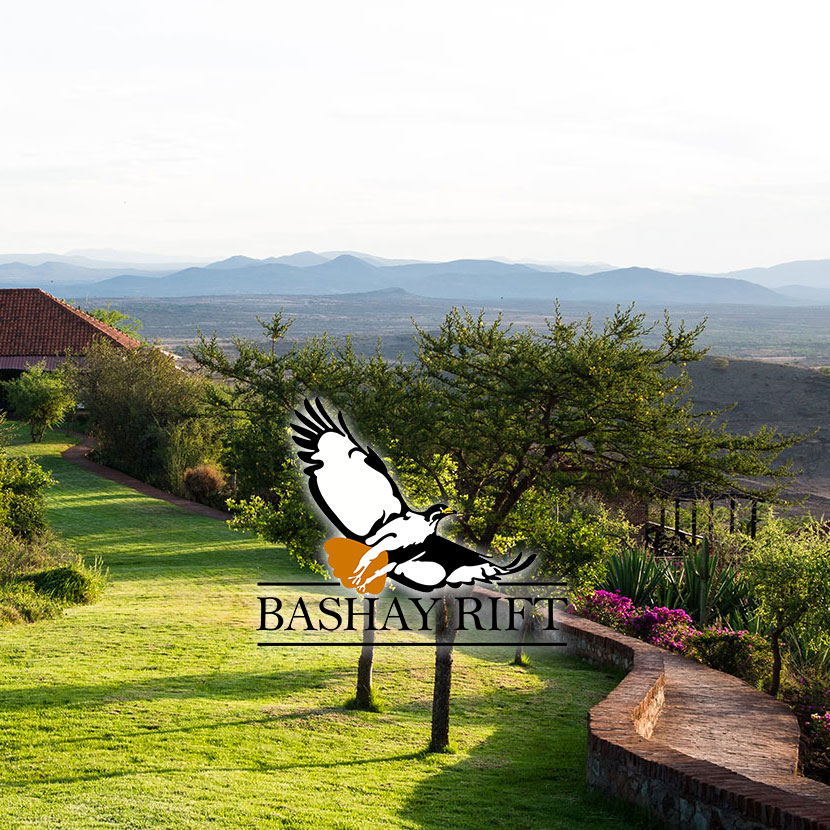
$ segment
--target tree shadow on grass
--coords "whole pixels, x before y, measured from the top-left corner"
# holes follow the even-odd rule
[[[586,745],[585,698],[576,688],[575,694],[563,696],[555,683],[546,683],[544,688],[531,691],[501,691],[488,702],[479,697],[452,699],[456,725],[452,731],[465,751],[462,722],[467,717],[487,718],[495,728],[488,739],[470,748],[464,755],[426,755],[420,763],[436,766],[436,773],[425,778],[414,789],[400,814],[425,830],[499,828],[545,830],[556,828],[651,828],[656,826],[640,811],[588,791],[585,782]],[[539,725],[539,717],[544,719],[543,729]]]
[[[198,673],[156,677],[138,681],[114,681],[97,684],[59,684],[3,689],[0,693],[0,713],[5,714],[52,707],[84,706],[101,706],[127,702],[193,698],[226,700],[271,701],[287,697],[299,691],[316,688],[323,689],[337,683],[350,674],[347,670],[335,671],[329,665],[316,668],[294,668],[290,670],[253,673],[247,671]]]
[[[245,766],[210,766],[211,773],[233,773],[246,772],[267,773],[306,769],[328,769],[338,767],[362,766],[386,763],[397,763],[407,761],[417,761],[424,753],[407,753],[395,755],[371,757],[346,761],[313,762],[308,763],[271,764],[260,762]],[[41,783],[51,785],[152,775],[188,775],[193,771],[186,767],[164,767],[132,768],[104,771],[96,771],[67,776],[51,777]],[[32,786],[32,781],[28,779],[18,781],[5,781],[3,785],[8,786],[28,788]]]

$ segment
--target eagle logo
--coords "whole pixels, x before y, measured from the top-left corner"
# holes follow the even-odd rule
[[[330,539],[323,545],[333,574],[345,586],[363,594],[380,594],[387,578],[424,594],[446,586],[455,587],[476,582],[490,583],[527,568],[536,555],[519,556],[509,564],[502,565],[437,534],[439,522],[456,512],[444,504],[438,503],[421,512],[408,506],[380,457],[370,446],[363,448],[351,434],[340,411],[333,420],[318,398],[314,402],[304,401],[304,411],[295,410],[298,423],[291,425],[294,441],[299,447],[298,456],[306,465],[304,469],[312,499],[331,523],[343,536]]]

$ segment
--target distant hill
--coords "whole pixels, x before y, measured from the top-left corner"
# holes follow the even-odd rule
[[[817,287],[830,289],[830,259],[795,261],[776,265],[771,267],[746,269],[722,275],[752,281],[768,287],[778,288],[791,285],[810,287]]]
[[[109,267],[91,268],[62,262],[48,261],[37,264],[29,264],[16,261],[0,263],[0,287],[37,287],[49,290],[50,286],[57,288],[67,284],[75,284],[82,282],[93,284],[105,278],[117,275],[140,275],[156,278],[176,271],[161,271],[138,269],[126,269],[119,267]]]
[[[807,496],[809,506],[819,515],[830,516],[830,378],[815,370],[751,360],[730,359],[726,362],[710,357],[687,366],[693,385],[691,397],[697,410],[702,411],[735,407],[721,416],[733,432],[757,431],[763,425],[778,427],[783,433],[804,435],[806,440],[783,453],[782,459],[791,462],[798,475],[790,490],[794,495]]]
[[[310,251],[301,251],[293,254],[267,258],[262,262],[269,263],[279,263],[293,265],[303,267],[321,264],[335,257],[320,254]]]
[[[614,266],[608,263],[587,263],[568,261],[550,261],[522,260],[521,263],[543,271],[572,273],[583,275],[591,274],[616,270],[617,266]],[[515,263],[520,261],[499,257],[492,257],[497,261],[509,263]]]
[[[554,262],[532,264],[493,259],[461,259],[445,262],[394,260],[357,252],[303,252],[261,259],[238,254],[215,262],[160,269],[158,264],[128,267],[85,260],[82,254],[67,255],[53,260],[38,261],[41,255],[28,255],[25,261],[6,262],[0,254],[0,287],[40,287],[62,296],[123,298],[246,295],[333,295],[399,288],[423,297],[485,303],[507,299],[534,299],[659,305],[694,304],[775,305],[787,304],[830,303],[830,269],[825,284],[821,281],[830,261],[793,263],[717,276],[673,273],[640,267],[598,269],[598,264],[574,264],[575,271],[560,270]],[[741,276],[761,273],[766,283],[783,280],[778,291]],[[803,278],[783,279],[790,273]]]
[[[776,289],[780,293],[796,299],[802,302],[807,303],[825,305],[830,305],[830,285],[823,287],[818,287],[802,285],[786,285]]]
[[[15,263],[37,266],[46,263],[52,263],[79,266],[92,269],[120,272],[138,270],[150,272],[172,272],[193,265],[203,265],[209,263],[210,259],[199,258],[185,259],[172,259],[164,257],[142,254],[131,254],[115,251],[75,251],[68,254],[43,253],[29,254],[0,254],[0,264]],[[93,252],[100,256],[93,257]]]
[[[144,273],[119,275],[98,282],[61,286],[63,296],[114,297],[171,297],[257,294],[328,295],[400,288],[420,296],[478,302],[514,298],[560,299],[573,301],[666,304],[680,303],[778,305],[799,302],[746,280],[694,275],[679,275],[642,268],[626,268],[586,275],[546,271],[527,265],[488,260],[458,260],[440,263],[425,262],[378,266],[347,253],[330,260],[306,266],[236,256],[202,267],[190,267],[161,277]]]

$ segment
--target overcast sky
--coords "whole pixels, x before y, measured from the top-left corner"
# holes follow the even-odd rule
[[[345,2],[143,1],[139,3],[36,0],[4,5],[0,42],[0,252],[112,248],[219,258],[236,253],[265,257],[305,249],[359,249],[387,256],[441,258],[500,256],[522,259],[592,261],[711,271],[830,256],[830,5],[824,2],[557,2],[453,2]]]

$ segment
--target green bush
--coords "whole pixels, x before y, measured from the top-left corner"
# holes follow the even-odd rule
[[[219,451],[218,425],[205,406],[207,379],[179,369],[174,358],[160,349],[147,345],[134,349],[122,349],[97,341],[87,350],[85,363],[74,370],[74,379],[79,399],[85,403],[98,444],[97,455],[102,462],[176,495],[185,495],[182,478],[185,470],[215,458]]]
[[[0,583],[9,581],[22,574],[76,562],[77,554],[51,532],[44,532],[30,539],[25,539],[14,535],[10,528],[0,525]]]
[[[752,589],[737,567],[725,561],[725,557],[716,551],[708,538],[704,538],[699,547],[691,546],[683,559],[682,573],[667,572],[675,577],[673,596],[674,603],[688,611],[697,626],[705,626],[714,621],[725,621],[737,614],[746,614],[751,603]]]
[[[31,584],[23,583],[0,584],[0,625],[19,622],[34,622],[38,620],[52,618],[60,614],[63,605],[60,600],[50,595],[37,592]]]
[[[650,554],[635,548],[621,551],[610,556],[606,564],[607,575],[599,587],[611,593],[618,593],[630,599],[636,606],[664,604],[659,601],[666,583],[670,579],[666,572],[667,566],[663,563],[659,562]]]
[[[571,590],[576,593],[589,593],[605,579],[608,558],[620,553],[624,545],[629,543],[632,528],[623,515],[607,508],[599,500],[570,491],[549,494],[531,493],[516,508],[514,524],[521,535],[525,548],[539,553],[539,575],[567,579]]]
[[[631,549],[612,554],[606,562],[606,574],[598,587],[630,597],[636,605],[652,605],[684,609],[698,626],[707,626],[711,621],[730,622],[738,620],[740,629],[748,627],[749,618],[754,608],[749,585],[735,566],[727,562],[725,556],[714,551],[707,538],[699,546],[688,548],[682,558],[667,564],[659,562],[649,552]]]
[[[16,583],[23,585],[30,585],[39,594],[46,595],[64,604],[89,604],[98,598],[106,581],[99,561],[92,568],[85,566],[79,558],[73,565],[51,568],[26,574],[17,578]]]
[[[16,535],[25,538],[31,539],[46,529],[45,509],[43,495],[45,488],[55,483],[50,474],[28,457],[10,457],[0,453],[0,525],[7,527]]]
[[[744,631],[732,631],[727,629],[717,628],[700,632],[692,640],[686,652],[689,656],[710,667],[735,676],[760,689],[767,689],[772,681],[773,661],[773,654],[768,640],[762,636]]]
[[[63,371],[46,372],[45,361],[27,369],[18,377],[3,384],[8,402],[17,416],[28,423],[32,442],[41,442],[46,429],[57,425],[75,405],[75,398],[68,385]]]

